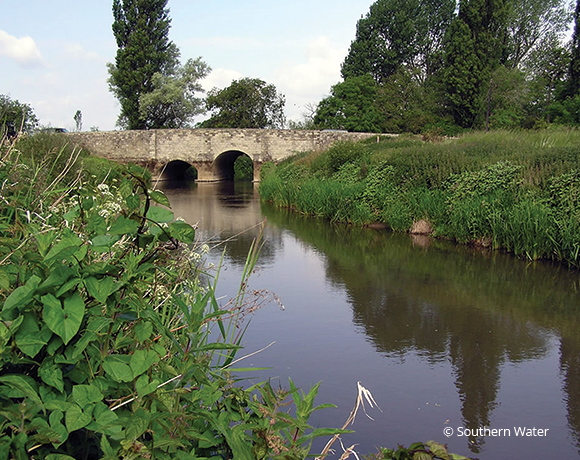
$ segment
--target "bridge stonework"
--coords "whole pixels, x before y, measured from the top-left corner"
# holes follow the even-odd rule
[[[357,141],[377,135],[368,133],[353,133],[337,131],[280,130],[265,129],[162,129],[164,130],[89,132],[69,133],[74,143],[88,150],[93,154],[123,163],[135,163],[147,167],[151,171],[154,178],[161,178],[167,165],[174,161],[181,161],[193,166],[198,170],[198,181],[216,181],[225,179],[233,170],[233,162],[240,154],[246,154],[252,159],[254,166],[254,180],[259,180],[259,173],[262,163],[269,161],[277,162],[297,153],[309,151],[318,151],[328,148],[335,142],[347,140]]]

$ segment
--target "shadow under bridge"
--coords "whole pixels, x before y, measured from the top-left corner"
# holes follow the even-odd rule
[[[181,160],[174,160],[167,163],[163,168],[161,174],[161,179],[165,181],[186,181],[211,182],[237,180],[259,181],[259,165],[255,165],[251,158],[244,152],[237,150],[228,150],[217,156],[213,162],[205,161],[198,161],[188,162]]]

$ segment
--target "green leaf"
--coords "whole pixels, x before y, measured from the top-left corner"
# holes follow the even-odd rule
[[[98,280],[92,276],[85,279],[84,282],[86,288],[89,294],[96,299],[99,303],[106,303],[107,299],[119,286],[115,286],[115,280],[111,277],[105,277]]]
[[[149,378],[146,374],[140,376],[137,380],[135,384],[135,388],[139,396],[139,397],[143,397],[155,391],[160,383],[159,380],[155,379],[151,382],[149,382]]]
[[[61,286],[55,294],[56,297],[60,297],[64,294],[77,287],[81,282],[82,284],[82,279],[78,278],[73,278],[65,283],[65,284]]]
[[[103,368],[111,378],[117,382],[128,382],[133,380],[133,373],[130,366],[121,361],[118,357],[114,356],[107,356],[103,363]]]
[[[147,371],[151,366],[159,360],[159,356],[154,351],[150,350],[136,350],[131,356],[130,362],[130,366],[134,377],[136,377]]]
[[[39,374],[42,380],[47,384],[55,388],[60,392],[63,392],[64,388],[64,382],[62,372],[59,366],[56,365],[52,359],[45,359],[41,365],[39,369]]]
[[[143,408],[139,408],[128,421],[125,428],[125,440],[133,441],[140,437],[148,428],[149,426],[151,415],[147,410],[146,412]]]
[[[30,357],[34,358],[51,337],[53,333],[46,327],[40,332],[35,313],[27,313],[22,316],[23,320],[15,335],[16,342],[21,351]]]
[[[16,288],[4,303],[2,310],[2,317],[8,319],[7,315],[13,308],[19,307],[19,312],[31,301],[34,292],[40,283],[41,280],[38,276],[34,275],[29,278],[25,285]]]
[[[153,222],[162,223],[169,222],[173,221],[174,217],[173,212],[166,208],[158,206],[153,206],[149,208],[146,217],[149,219],[155,221]]]
[[[79,237],[75,235],[71,235],[62,239],[62,240],[52,247],[48,254],[44,258],[44,262],[47,262],[58,259],[61,260],[66,258],[75,253],[81,245],[82,241]]]
[[[65,345],[70,341],[79,330],[85,311],[85,304],[79,293],[75,292],[64,300],[64,307],[59,299],[50,294],[45,295],[41,299],[44,305],[43,314],[44,321],[53,332],[61,337]]]
[[[140,207],[140,203],[141,201],[139,195],[133,194],[134,195],[129,195],[126,199],[127,208],[131,211],[138,209]]]
[[[66,411],[65,420],[66,426],[69,432],[71,432],[82,428],[88,425],[92,420],[92,406],[86,406],[89,410],[85,413],[78,404],[74,404]]]
[[[117,414],[109,409],[104,403],[100,402],[95,405],[93,412],[93,416],[94,420],[87,426],[87,429],[111,435],[118,435],[122,429],[118,422],[118,418]]]
[[[127,218],[122,215],[121,214],[111,226],[108,233],[112,235],[116,235],[131,234],[137,232],[139,225],[136,221]]]
[[[0,382],[16,390],[23,395],[21,397],[29,398],[33,403],[38,405],[39,407],[43,407],[42,402],[36,391],[24,376],[13,374],[0,376]]]
[[[424,452],[415,452],[413,455],[413,460],[433,460],[433,456],[428,453]]]
[[[97,386],[92,384],[90,385],[75,385],[73,388],[72,393],[74,401],[83,409],[89,405],[99,402],[103,399],[103,395]]]
[[[135,327],[135,334],[137,339],[141,344],[150,338],[153,332],[153,325],[149,322],[139,322]]]
[[[152,201],[167,207],[170,208],[171,206],[169,200],[163,192],[155,190],[153,190],[149,192],[150,199],[152,200]]]
[[[65,442],[68,437],[68,432],[65,426],[60,422],[63,418],[63,413],[59,410],[55,410],[51,412],[49,418],[50,426],[59,436],[58,441],[52,441],[53,446],[56,447],[60,446],[64,442]]]
[[[437,458],[441,458],[443,460],[450,460],[450,457],[446,447],[444,445],[434,441],[429,441],[424,444],[428,446],[431,451]]]
[[[45,457],[46,460],[75,460],[74,458],[67,455],[61,454],[50,454]]]
[[[10,287],[10,278],[8,274],[3,270],[0,267],[0,289],[8,290]]]
[[[92,246],[93,251],[100,252],[108,252],[113,245],[115,243],[121,238],[117,235],[98,235],[91,240]]]
[[[101,435],[101,440],[100,445],[101,449],[105,455],[104,460],[114,459],[118,459],[115,449],[112,448],[106,436],[104,434],[102,437]]]
[[[194,242],[195,238],[195,229],[190,225],[185,222],[176,221],[169,224],[169,231],[171,236],[184,243],[189,244]]]
[[[64,285],[75,273],[73,269],[67,266],[62,266],[57,270],[53,270],[48,278],[42,282],[38,288],[37,293],[39,295],[43,295],[50,291],[51,289],[55,287]]]

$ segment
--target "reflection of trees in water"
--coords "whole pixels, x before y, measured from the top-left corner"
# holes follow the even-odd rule
[[[271,212],[268,219],[290,229],[301,239],[325,254],[326,275],[329,282],[346,290],[352,305],[355,323],[359,324],[381,353],[403,356],[408,350],[417,350],[427,361],[434,362],[449,359],[455,371],[455,383],[462,402],[464,426],[471,429],[490,425],[490,415],[495,405],[500,382],[501,366],[506,361],[516,362],[542,357],[548,349],[546,328],[557,328],[563,336],[578,328],[578,315],[569,315],[578,303],[578,295],[572,288],[578,275],[564,269],[539,263],[527,264],[496,253],[483,254],[443,242],[434,241],[429,249],[413,247],[407,236],[331,225],[327,222],[305,220],[295,216]],[[577,438],[580,431],[580,410],[578,404],[580,393],[580,337],[562,345],[562,364],[568,401],[569,426]],[[475,454],[481,450],[484,439],[470,438],[469,447]]]
[[[230,208],[235,208],[246,207],[255,201],[255,186],[252,182],[240,181],[222,181],[217,184],[216,193],[217,198],[221,205]]]
[[[255,228],[250,231],[235,235],[230,235],[223,233],[219,235],[219,241],[224,243],[220,247],[225,247],[225,261],[226,265],[231,264],[235,266],[242,267],[245,265],[250,247],[252,243],[258,236],[259,232],[259,228]],[[282,245],[280,232],[270,231],[267,229],[264,233],[263,244],[260,251],[259,261],[259,265],[270,264],[275,259],[278,248]]]
[[[576,334],[570,337],[562,337],[560,345],[560,361],[561,371],[563,378],[563,388],[567,396],[566,401],[568,422],[572,435],[576,442],[576,446],[580,449],[580,335],[580,330],[576,330]]]

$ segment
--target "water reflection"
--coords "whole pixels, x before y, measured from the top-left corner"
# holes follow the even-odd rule
[[[350,326],[362,332],[381,359],[395,364],[406,393],[418,392],[411,399],[420,399],[423,386],[405,364],[416,359],[429,366],[420,373],[434,393],[445,394],[447,390],[434,380],[428,369],[450,366],[463,427],[475,429],[484,426],[502,428],[550,423],[550,438],[524,440],[473,437],[448,439],[451,450],[490,455],[494,458],[555,456],[566,458],[577,454],[568,437],[577,445],[580,438],[580,341],[578,273],[547,264],[537,263],[528,264],[495,252],[484,253],[440,241],[413,241],[405,235],[334,225],[259,205],[254,187],[247,183],[240,189],[224,184],[204,185],[189,191],[168,191],[174,209],[190,222],[199,222],[199,236],[217,241],[229,240],[226,251],[227,264],[243,266],[249,245],[259,230],[255,225],[267,217],[266,238],[260,264],[268,268],[274,278],[278,272],[317,279],[318,273],[295,273],[307,267],[276,268],[300,250],[320,262],[328,288],[333,296],[342,295],[351,312]],[[304,317],[289,318],[275,334],[279,342],[291,344],[275,356],[285,362],[292,359],[292,350],[302,350],[300,341],[307,344],[308,363],[315,362],[316,374],[310,381],[320,380],[319,375],[335,375],[336,360],[329,359],[336,351],[339,323],[328,321],[335,330],[324,330],[319,322],[310,334],[308,325],[315,322],[315,311],[306,309]],[[421,436],[417,415],[402,413],[409,408],[395,403],[396,421],[390,413],[389,430],[395,432],[400,427]],[[361,357],[349,350],[362,374],[379,375],[381,370],[364,370],[364,362],[377,363],[372,356]],[[325,292],[314,295],[309,291],[307,301],[324,312],[329,302]],[[424,436],[433,437],[443,429],[429,419]],[[529,363],[533,363],[532,378],[522,379],[516,376]],[[555,375],[551,367],[554,351],[559,353],[560,375]],[[344,335],[339,338],[340,346],[356,348]],[[301,287],[293,290],[297,302],[304,302]],[[306,365],[303,372],[311,377],[314,366]],[[449,407],[454,405],[452,396],[440,403]],[[281,285],[293,283],[292,277],[278,280]],[[385,443],[384,426],[376,435]],[[567,422],[569,434],[557,430]],[[567,415],[560,415],[559,400]],[[379,396],[390,397],[387,389]],[[514,400],[521,392],[522,402]],[[338,309],[329,314],[339,317]],[[257,334],[265,335],[271,331],[263,330]],[[547,411],[541,404],[552,405]]]
[[[161,182],[160,186],[170,198],[171,203],[176,215],[182,217],[187,221],[198,226],[196,236],[200,240],[225,249],[225,265],[244,266],[250,245],[258,235],[264,218],[261,213],[255,184],[247,182],[224,181],[206,184]],[[260,255],[261,264],[273,260],[275,252],[274,246],[279,245],[279,231],[271,231],[265,240]]]

